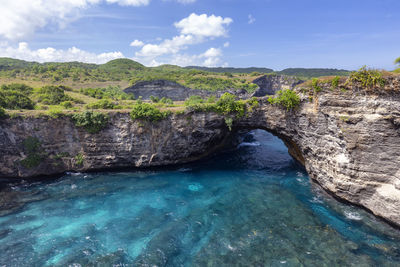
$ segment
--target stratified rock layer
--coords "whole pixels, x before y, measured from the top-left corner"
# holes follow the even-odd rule
[[[258,78],[252,82],[260,87],[253,93],[253,96],[258,97],[262,97],[268,95],[273,95],[279,90],[292,89],[297,85],[303,82],[299,79],[295,77],[282,75],[270,74],[269,75],[265,75]]]
[[[326,89],[322,92],[315,94],[311,102],[305,94],[301,106],[292,112],[277,106],[270,105],[266,99],[260,99],[260,107],[253,113],[234,121],[233,130],[254,129],[264,129],[281,137],[288,146],[290,153],[304,165],[313,180],[338,197],[364,207],[380,217],[400,226],[400,135],[400,78],[392,78],[382,91],[356,90],[346,91]],[[189,113],[174,115],[159,123],[133,122],[128,114],[111,114],[111,121],[107,128],[96,134],[89,134],[83,129],[75,127],[72,121],[66,117],[57,119],[35,118],[10,118],[0,122],[0,175],[8,177],[24,177],[55,174],[73,170],[80,171],[121,167],[144,167],[177,164],[196,160],[218,149],[233,134],[228,130],[223,116],[212,113]],[[38,166],[31,168],[22,167],[21,161],[28,155],[22,143],[30,136],[36,137],[41,143],[42,160]]]

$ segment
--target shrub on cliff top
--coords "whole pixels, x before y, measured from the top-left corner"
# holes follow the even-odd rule
[[[365,66],[362,67],[362,68],[357,71],[351,73],[346,83],[352,82],[351,83],[361,84],[362,87],[371,88],[369,87],[380,86],[384,86],[385,82],[385,78],[382,78],[382,73],[376,70],[370,69],[369,69]]]
[[[162,111],[158,109],[158,108],[151,104],[142,102],[137,102],[133,107],[133,108],[130,114],[132,120],[140,120],[153,121],[153,122],[162,120],[170,115],[170,112],[166,111]]]
[[[268,99],[268,100],[271,104],[275,104],[280,105],[284,107],[288,110],[294,109],[296,107],[300,104],[300,100],[299,96],[292,90],[288,89],[286,90],[281,90],[277,91],[276,95],[272,97],[271,95]]]
[[[235,113],[237,114],[237,117],[242,117],[244,114],[246,110],[246,106],[245,102],[239,100],[239,101],[236,100],[236,96],[229,93],[224,93],[216,103],[215,105],[216,109],[217,112],[226,115],[226,114]]]
[[[89,111],[85,111],[80,113],[74,114],[73,113],[72,118],[76,126],[80,127],[84,127],[87,132],[91,133],[97,133],[101,131],[101,130],[105,128],[109,121],[109,117],[105,114],[97,112]]]
[[[12,91],[16,91],[23,94],[28,95],[32,93],[33,92],[33,88],[29,86],[24,84],[12,83],[13,84],[3,85],[1,86],[1,90],[7,91],[6,90]]]
[[[35,104],[34,103],[28,96],[20,92],[13,90],[0,90],[0,107],[6,108],[9,109],[34,109]]]
[[[91,109],[114,109],[118,108],[118,106],[108,99],[103,99],[96,102],[91,103],[86,105],[86,108]]]
[[[63,86],[45,86],[41,88],[37,91],[38,101],[44,103],[42,104],[56,105],[60,104],[62,102],[72,100],[69,96],[64,93],[64,92],[67,88]]]
[[[318,78],[313,78],[312,81],[312,87],[314,91],[318,93],[318,92],[322,91],[322,87],[320,86],[320,82]]]

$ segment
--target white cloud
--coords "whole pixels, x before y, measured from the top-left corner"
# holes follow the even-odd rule
[[[130,46],[135,47],[140,47],[144,46],[144,43],[143,42],[138,40],[134,40],[134,41],[130,43]]]
[[[222,61],[221,57],[223,56],[222,50],[217,48],[211,48],[203,53],[198,55],[182,54],[178,53],[173,55],[170,59],[166,60],[159,61],[154,59],[149,61],[147,65],[152,66],[156,66],[167,63],[170,64],[182,66],[194,66],[192,65],[200,66],[213,67],[221,65]],[[136,57],[134,60],[138,60]]]
[[[10,40],[21,40],[33,34],[37,29],[42,28],[49,24],[54,24],[59,26],[63,26],[70,21],[79,17],[79,12],[91,6],[105,2],[109,4],[115,3],[121,5],[137,6],[149,4],[150,0],[14,0],[10,1],[6,0],[2,0],[0,4],[0,37]]]
[[[225,42],[223,46],[226,48],[230,46],[230,43],[229,42]]]
[[[227,35],[227,31],[226,27],[234,21],[228,17],[223,19],[221,16],[216,16],[214,15],[208,16],[205,14],[199,15],[192,13],[189,17],[185,18],[178,22],[174,24],[176,28],[180,29],[181,34],[187,34],[205,37],[219,37]]]
[[[256,20],[250,13],[248,16],[248,24],[253,24]]]
[[[107,3],[112,3],[110,4],[116,3],[122,6],[137,6],[148,5],[150,1],[151,0],[106,0]]]
[[[149,57],[154,58],[166,54],[175,54],[186,47],[188,45],[198,43],[202,40],[192,35],[181,35],[173,37],[172,39],[167,39],[157,45],[155,44],[148,44],[144,45],[140,51],[136,53],[136,56],[141,57]]]
[[[221,49],[214,48],[210,48],[204,53],[200,55],[200,58],[205,58],[204,62],[202,64],[203,66],[210,67],[214,67],[220,64],[221,63],[222,51]]]
[[[55,49],[51,47],[35,50],[31,50],[28,44],[24,42],[20,42],[17,47],[7,46],[0,47],[0,57],[10,57],[29,61],[46,62],[62,62],[77,61],[81,62],[102,64],[114,59],[120,58],[124,58],[124,55],[120,52],[110,52],[98,54],[93,53],[79,49],[75,47],[70,48],[66,50]]]
[[[222,55],[222,50],[220,49],[215,48],[211,48],[206,51],[206,52],[201,55],[203,57],[209,58],[213,58],[218,57]]]
[[[226,36],[228,31],[226,27],[232,22],[232,19],[219,17],[214,15],[208,16],[205,14],[200,15],[192,14],[173,25],[180,31],[180,35],[176,36],[171,39],[166,39],[158,44],[144,44],[141,50],[135,53],[135,59],[140,61],[148,65],[152,65],[156,62],[158,62],[157,58],[164,57],[163,60],[169,63],[183,66],[195,64],[211,66],[220,63],[220,57],[223,55],[221,49],[212,48],[208,50],[203,54],[199,55],[188,55],[180,53],[191,45],[199,44],[214,38]],[[200,58],[205,61],[200,62]],[[164,58],[169,56],[169,59]]]

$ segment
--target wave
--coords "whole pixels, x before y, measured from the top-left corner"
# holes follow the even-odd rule
[[[356,221],[362,220],[362,216],[359,213],[355,212],[348,211],[344,211],[344,213],[345,217],[351,220],[358,220]]]
[[[258,142],[244,142],[240,144],[239,143],[238,148],[242,147],[251,146],[258,146],[262,145]]]

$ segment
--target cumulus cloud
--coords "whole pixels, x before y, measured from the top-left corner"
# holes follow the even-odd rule
[[[138,59],[145,64],[152,65],[160,60],[156,58],[167,55],[171,58],[167,62],[172,64],[181,65],[191,65],[195,63],[201,65],[205,65],[209,66],[218,64],[222,55],[221,49],[211,48],[201,55],[190,55],[182,54],[182,50],[186,49],[192,45],[199,44],[218,37],[226,37],[228,32],[227,26],[234,21],[230,18],[224,18],[219,16],[211,15],[209,16],[205,14],[199,15],[193,13],[189,16],[173,24],[179,30],[180,34],[170,39],[166,39],[157,44],[144,44],[140,51],[135,53],[135,59]],[[205,60],[203,62],[199,62],[200,58]]]
[[[226,26],[232,23],[234,21],[230,18],[223,18],[220,16],[216,16],[214,15],[208,16],[205,14],[199,15],[192,13],[189,17],[185,18],[178,22],[174,24],[176,28],[180,29],[181,34],[187,34],[205,37],[219,37],[227,35],[227,31]]]
[[[124,6],[139,6],[149,4],[150,0],[18,0],[6,1],[2,0],[0,7],[0,37],[10,40],[21,40],[33,34],[37,29],[42,28],[49,24],[57,24],[59,27],[65,25],[66,23],[79,17],[79,12],[91,6],[104,2],[110,4],[118,4]]]
[[[174,55],[168,63],[176,65],[185,66],[194,65],[210,67],[215,67],[219,65],[221,65],[222,61],[221,57],[223,56],[222,50],[217,48],[210,48],[202,54],[196,55],[182,54],[178,54]],[[160,65],[157,61],[153,61],[150,65],[155,66]]]
[[[135,47],[140,47],[144,46],[144,43],[143,42],[138,40],[134,40],[134,41],[130,43],[130,46]]]
[[[110,52],[97,54],[82,50],[78,48],[74,47],[70,48],[66,50],[56,49],[51,47],[40,49],[34,50],[30,49],[28,44],[25,42],[20,42],[17,47],[8,46],[4,46],[0,47],[0,57],[10,57],[29,61],[46,62],[62,62],[77,61],[81,62],[102,64],[114,59],[120,58],[124,58],[124,55],[120,52]]]
[[[205,59],[202,65],[208,67],[214,67],[221,63],[222,50],[220,49],[214,48],[210,48],[204,53],[200,55],[200,58],[205,58]]]

